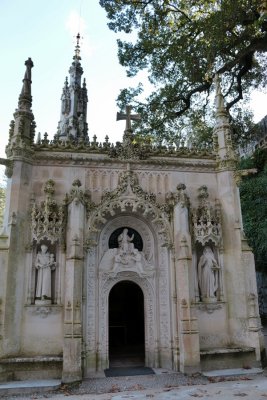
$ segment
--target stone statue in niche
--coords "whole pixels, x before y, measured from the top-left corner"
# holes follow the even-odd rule
[[[128,229],[124,228],[122,232],[118,237],[118,248],[108,249],[103,256],[99,267],[101,271],[109,272],[110,274],[115,275],[119,272],[124,271],[130,271],[137,272],[140,276],[153,274],[154,267],[147,260],[143,252],[138,250],[134,245],[133,241],[134,239],[134,233],[130,236],[128,233]]]
[[[128,234],[128,230],[129,229],[125,228],[122,233],[118,236],[118,241],[120,252],[126,253],[130,252],[134,250],[134,245],[132,242],[134,238],[134,234],[130,237]]]
[[[56,264],[54,255],[48,251],[48,247],[44,244],[41,244],[41,250],[37,254],[35,265],[37,272],[36,294],[35,297],[35,304],[51,304],[51,296],[52,298],[51,292],[52,290],[51,271],[56,269]]]
[[[213,251],[210,246],[205,246],[203,250],[203,254],[202,254],[198,263],[198,279],[201,297],[202,302],[214,302],[217,300],[216,296],[216,292],[218,288],[219,284],[219,280],[218,273],[220,268],[215,258]]]
[[[120,269],[120,264],[126,266],[130,265],[134,265],[137,270],[142,273],[143,272],[142,259],[142,253],[137,250],[132,242],[134,238],[134,234],[130,237],[128,234],[128,229],[125,228],[122,233],[118,237],[118,244],[119,246],[117,250],[117,254],[115,255],[114,264],[114,270]]]

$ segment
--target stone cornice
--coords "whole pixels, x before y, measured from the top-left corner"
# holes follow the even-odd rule
[[[139,159],[145,160],[152,157],[156,157],[187,158],[215,159],[215,155],[211,148],[198,148],[194,147],[190,148],[183,146],[177,148],[173,146],[156,146],[137,144],[132,145],[136,155],[135,157],[131,158],[131,156],[119,157],[119,150],[121,150],[122,144],[118,142],[115,146],[109,142],[101,143],[94,141],[89,143],[83,142],[78,143],[69,141],[68,142],[52,141],[45,139],[33,146],[35,152],[63,153],[96,154],[106,155],[107,157],[112,158],[131,161]]]
[[[36,153],[33,162],[36,165],[67,165],[71,166],[76,165],[76,166],[83,165],[99,167],[116,166],[120,165],[120,167],[129,163],[136,168],[147,169],[151,169],[151,166],[155,166],[160,169],[179,169],[191,171],[191,170],[210,171],[215,171],[216,167],[216,163],[215,159],[186,158],[156,157],[152,157],[146,160],[124,160],[112,159],[102,154],[101,155],[95,154],[78,154],[73,153],[69,154],[55,153]]]

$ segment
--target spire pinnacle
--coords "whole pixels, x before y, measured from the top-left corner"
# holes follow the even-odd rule
[[[75,52],[73,59],[75,60],[79,60],[77,61],[81,60],[80,53],[80,33],[78,33],[76,37],[76,41]]]
[[[24,76],[22,89],[19,98],[19,108],[26,108],[30,109],[31,105],[31,99],[32,101],[31,94],[31,82],[32,84],[31,77],[31,70],[33,66],[33,63],[30,57],[25,62],[26,70]],[[27,103],[27,107],[26,105],[25,103]]]
[[[80,62],[81,59],[80,54],[80,34],[78,33],[76,37],[76,43],[74,56],[69,71],[70,77],[65,79],[61,99],[61,114],[56,135],[59,139],[64,140],[70,139],[75,140],[84,141],[88,140],[87,109],[87,102],[88,102],[86,85],[85,80],[82,82],[83,69]]]
[[[220,113],[224,112],[225,114],[226,110],[224,100],[224,98],[221,91],[221,87],[219,74],[216,73],[214,79],[216,91],[215,99],[215,103],[216,113]]]

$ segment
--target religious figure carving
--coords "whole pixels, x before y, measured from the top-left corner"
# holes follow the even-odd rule
[[[126,253],[133,250],[134,249],[134,245],[132,242],[134,238],[134,234],[130,237],[128,234],[128,230],[129,229],[125,228],[122,233],[118,236],[118,240],[119,248],[120,248],[122,252]]]
[[[56,263],[54,258],[54,254],[49,253],[47,245],[41,244],[41,250],[37,254],[36,260],[35,267],[37,271],[37,276],[36,295],[35,297],[37,301],[40,300],[43,302],[47,303],[47,299],[51,304],[51,271],[56,268]]]
[[[118,237],[118,248],[111,249],[107,250],[102,259],[100,265],[100,270],[104,271],[108,271],[113,274],[123,271],[132,271],[136,272],[141,276],[148,274],[149,275],[153,274],[154,267],[147,261],[144,254],[140,251],[134,247],[133,238],[134,240],[134,234],[131,236],[128,235],[128,229],[124,228],[122,232]]]
[[[126,227],[118,237],[118,246],[117,253],[114,258],[114,264],[113,271],[115,271],[123,266],[127,266],[131,268],[135,268],[139,273],[143,273],[143,262],[142,257],[142,253],[137,250],[132,242],[134,238],[134,234],[131,236],[128,235],[128,230]]]
[[[201,296],[202,301],[209,302],[216,302],[216,292],[218,288],[218,272],[220,268],[215,258],[214,254],[210,246],[205,246],[203,252],[202,256],[200,258],[198,265],[198,279]]]

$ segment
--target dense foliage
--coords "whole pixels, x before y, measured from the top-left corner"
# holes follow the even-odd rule
[[[261,0],[100,0],[100,5],[106,10],[110,29],[116,32],[129,34],[129,42],[118,39],[118,54],[120,63],[127,68],[127,76],[133,76],[143,70],[148,74],[148,78],[154,89],[144,102],[139,101],[143,88],[141,83],[137,88],[123,89],[117,101],[121,108],[130,103],[142,116],[138,132],[160,140],[165,139],[172,142],[178,142],[182,135],[191,136],[195,139],[195,131],[205,141],[210,141],[213,113],[214,77],[216,72],[220,75],[227,108],[231,114],[236,141],[242,140],[251,129],[251,114],[240,100],[246,100],[253,88],[265,87],[266,83],[267,18],[266,1]]]
[[[250,245],[253,249],[255,256],[256,266],[258,269],[267,268],[267,149],[255,151],[254,156],[241,162],[241,169],[250,168],[257,168],[257,174],[244,177],[240,186],[240,192],[244,229]]]

